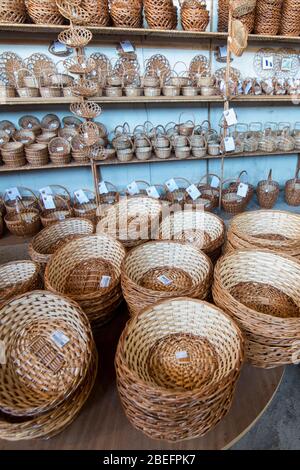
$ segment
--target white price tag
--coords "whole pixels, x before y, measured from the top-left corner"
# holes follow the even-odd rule
[[[64,147],[58,147],[57,150],[57,152],[61,152],[64,151]]]
[[[165,183],[170,192],[172,192],[179,189],[178,188],[178,187],[174,179],[173,178],[169,180]]]
[[[170,280],[167,276],[163,275],[162,275],[158,277],[158,280],[163,284],[167,286],[171,284],[172,284],[172,280]]]
[[[51,335],[51,339],[55,344],[61,348],[62,348],[71,340],[61,331],[54,331]]]
[[[101,280],[100,281],[100,286],[101,288],[105,288],[109,287],[109,286],[111,282],[111,277],[109,276],[102,276]]]
[[[10,200],[13,201],[17,199],[18,198],[22,199],[22,197],[20,193],[18,188],[17,187],[14,187],[10,188],[6,191]]]
[[[84,63],[82,63],[81,66],[82,69],[86,69],[86,64]]]
[[[100,194],[107,194],[109,192],[107,188],[106,183],[103,181],[102,180],[99,184],[99,190]]]
[[[220,46],[219,49],[219,54],[220,58],[228,57],[227,56],[227,47],[225,44],[224,46]]]
[[[58,220],[63,221],[64,221],[66,217],[65,218],[65,214],[61,213],[63,214],[59,214],[58,216]]]
[[[31,122],[29,122],[27,126],[28,129],[31,129],[33,126]]]
[[[50,128],[56,128],[57,125],[56,122],[51,122],[50,124]]]
[[[75,192],[75,196],[79,203],[81,204],[88,203],[89,201],[89,199],[84,191],[85,190],[80,189],[76,191]]]
[[[159,199],[160,196],[155,186],[151,186],[148,188],[146,188],[147,195],[150,197],[157,199]]]
[[[187,352],[188,351],[179,351],[175,353],[175,354],[176,359],[185,359],[189,358],[189,356]]]
[[[218,177],[217,176],[213,176],[212,180],[211,181],[210,186],[213,188],[218,188],[220,183],[220,181]]]
[[[247,196],[248,190],[248,185],[244,183],[240,183],[238,187],[237,195],[240,197],[244,197],[243,198]]]
[[[273,70],[274,66],[274,57],[272,56],[267,56],[262,58],[262,66],[263,70]]]
[[[135,52],[135,49],[131,42],[128,40],[123,40],[125,41],[121,41],[120,44],[122,48],[123,52],[128,53]]]
[[[190,197],[194,200],[198,199],[201,195],[200,191],[198,189],[195,184],[191,184],[186,190]]]
[[[45,208],[49,210],[51,209],[55,209],[56,207],[54,199],[52,195],[46,194],[42,194],[42,198],[43,202]]]
[[[237,124],[238,123],[236,114],[234,109],[232,108],[230,108],[230,109],[223,112],[223,114],[228,126],[232,126]]]
[[[134,181],[128,185],[127,188],[128,192],[130,195],[134,195],[139,194],[140,191],[138,186],[136,182]]]
[[[50,186],[45,186],[47,187],[44,187],[39,190],[40,194],[51,195],[53,194],[53,192]]]
[[[233,137],[229,136],[224,138],[224,143],[226,152],[230,152],[235,150],[235,143]]]

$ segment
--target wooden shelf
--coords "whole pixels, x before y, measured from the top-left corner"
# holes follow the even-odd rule
[[[298,155],[297,150],[289,152],[284,152],[280,151],[271,153],[264,153],[260,152],[229,154],[217,156],[212,156],[208,155],[202,158],[198,158],[191,156],[186,159],[179,159],[174,156],[174,153],[169,159],[160,159],[154,156],[148,160],[144,161],[134,158],[128,162],[121,162],[116,159],[114,159],[96,162],[98,166],[109,166],[141,164],[162,163],[173,162],[202,161],[220,159],[224,157],[225,159],[247,157],[273,157],[287,155]],[[61,165],[55,165],[51,163],[41,166],[26,165],[21,167],[11,168],[4,165],[0,166],[0,173],[23,172],[43,170],[57,170],[65,168],[77,168],[90,167],[90,163],[82,163],[70,162],[72,163]]]

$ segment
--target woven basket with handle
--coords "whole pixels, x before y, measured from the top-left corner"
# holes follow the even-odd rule
[[[256,190],[258,200],[260,207],[267,209],[272,209],[276,203],[279,195],[280,188],[278,182],[272,180],[272,170],[270,170],[267,180],[263,180],[258,183]]]
[[[296,206],[300,205],[300,180],[299,175],[300,167],[298,167],[296,171],[295,176],[294,178],[287,181],[285,185],[285,199],[288,205],[295,206]]]

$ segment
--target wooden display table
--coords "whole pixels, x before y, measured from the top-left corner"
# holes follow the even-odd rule
[[[122,409],[115,384],[114,361],[114,354],[118,338],[127,319],[124,304],[115,319],[110,323],[101,329],[96,338],[99,354],[99,371],[97,383],[87,403],[74,423],[62,433],[49,440],[10,442],[0,441],[0,450],[15,450],[19,449],[42,450],[74,449],[105,450],[164,450],[205,450],[224,449],[228,448],[240,439],[255,423],[265,410],[271,401],[282,379],[284,368],[266,370],[255,368],[245,365],[242,371],[237,388],[233,405],[226,417],[210,432],[205,437],[173,444],[149,439],[133,428],[127,419]]]

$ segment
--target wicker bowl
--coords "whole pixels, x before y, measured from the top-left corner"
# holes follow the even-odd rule
[[[246,357],[255,367],[270,368],[292,363],[299,360],[299,353],[300,295],[298,287],[300,280],[300,264],[291,257],[270,251],[256,250],[237,250],[219,259],[216,266],[214,276],[213,294],[214,302],[237,320],[243,331],[246,339]]]
[[[97,235],[92,235],[75,239],[64,245],[54,253],[46,267],[45,276],[45,285],[49,290],[66,295],[76,301],[86,313],[93,326],[101,326],[112,318],[113,313],[122,301],[121,286],[120,287],[121,264],[125,255],[125,251],[121,244],[113,238],[102,233]]]
[[[173,241],[154,241],[142,245],[130,251],[123,264],[122,271],[122,286],[123,294],[128,306],[131,317],[136,315],[145,308],[161,300],[172,297],[186,296],[192,298],[204,299],[208,294],[212,279],[212,266],[211,262],[207,256],[196,248],[191,245]]]
[[[25,261],[15,261],[0,265],[0,304],[10,299],[11,298],[29,291],[40,288],[39,268],[38,264],[32,261]]]
[[[235,388],[243,360],[243,340],[239,329],[230,318],[215,306],[199,300],[184,298],[179,298],[161,302],[147,309],[127,323],[119,341],[115,361],[118,389],[124,410],[132,425],[152,439],[161,439],[174,442],[203,436],[225,416],[231,405]]]
[[[33,236],[39,231],[40,227],[40,218],[39,211],[35,209],[23,209],[19,212],[8,212],[4,218],[6,226],[10,233],[17,236],[24,237]]]

